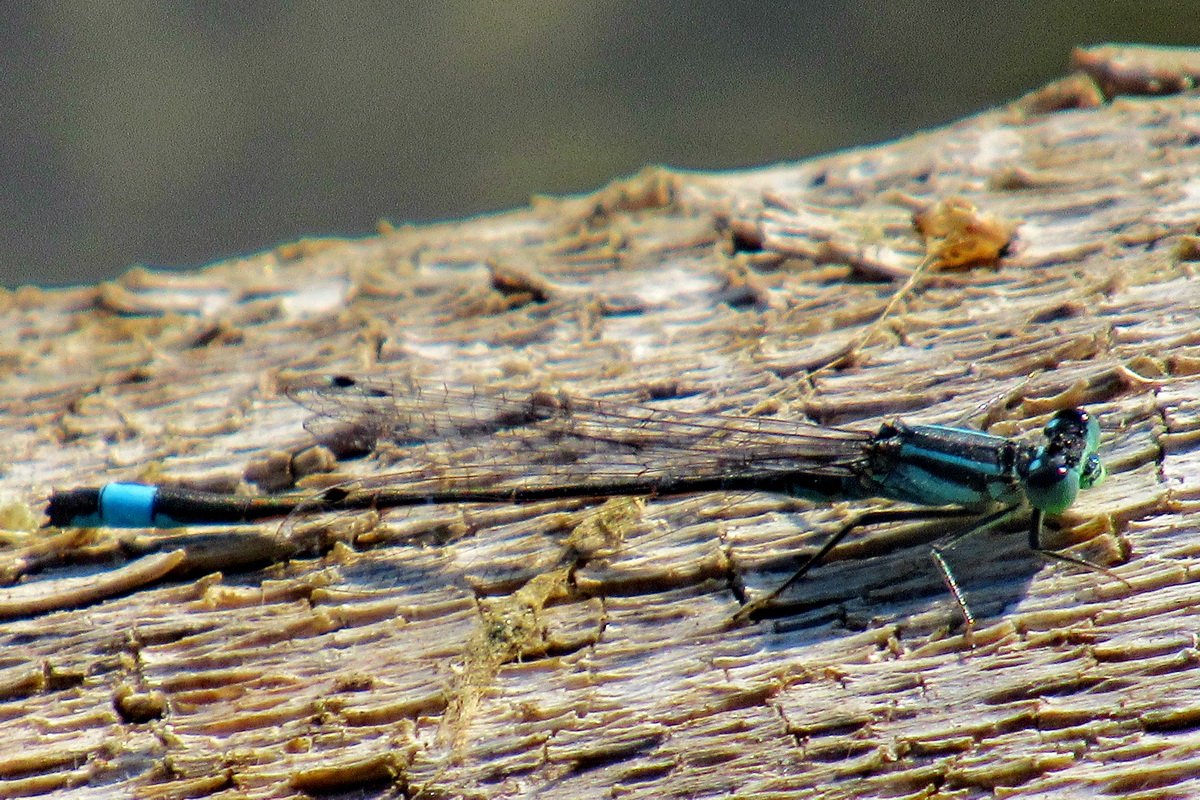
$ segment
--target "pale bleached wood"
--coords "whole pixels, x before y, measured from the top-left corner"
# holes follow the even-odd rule
[[[773,497],[710,495],[649,501],[643,510],[569,502],[520,507],[437,509],[335,521],[333,527],[175,533],[13,533],[4,554],[9,596],[38,598],[0,622],[0,795],[294,797],[312,793],[488,797],[995,797],[1186,796],[1200,794],[1196,607],[1198,462],[1200,97],[1130,97],[1085,110],[1036,113],[1053,93],[905,140],[795,164],[715,176],[652,170],[583,198],[540,199],[524,210],[459,223],[391,229],[361,241],[309,241],[183,275],[133,270],[111,284],[68,291],[21,290],[4,297],[4,492],[37,511],[50,489],[117,478],[167,478],[227,490],[268,474],[285,483],[286,456],[307,446],[303,412],[277,394],[279,375],[306,371],[403,373],[632,399],[677,395],[662,405],[869,425],[893,414],[924,422],[982,421],[1005,435],[1035,428],[1053,408],[1082,402],[1101,416],[1110,480],[1080,498],[1051,543],[1112,566],[1127,583],[1031,558],[1019,531],[978,537],[957,549],[955,562],[981,624],[971,646],[927,556],[928,525],[856,536],[788,595],[792,614],[729,630],[737,586],[765,592],[848,513]],[[850,367],[805,379],[870,325],[902,272],[920,258],[911,212],[952,195],[1017,224],[1015,241],[998,264],[929,277]],[[158,582],[103,582],[134,559],[183,550],[186,563]],[[571,530],[601,521],[625,537],[614,555],[600,534],[566,547]],[[94,575],[99,594],[54,594],[78,576]],[[343,474],[371,474],[382,466],[365,459],[339,465]]]

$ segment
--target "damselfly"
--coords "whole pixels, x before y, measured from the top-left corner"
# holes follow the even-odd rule
[[[922,507],[920,515],[943,518],[977,512],[976,522],[935,545],[931,555],[970,628],[975,621],[942,551],[963,537],[1030,512],[1029,546],[1040,553],[1087,567],[1089,563],[1045,550],[1040,542],[1044,519],[1068,509],[1079,491],[1093,486],[1105,475],[1098,451],[1100,431],[1096,420],[1082,408],[1061,410],[1048,421],[1037,444],[964,428],[887,422],[873,431],[823,426],[772,418],[693,413],[544,392],[510,393],[411,380],[339,375],[301,379],[287,387],[289,397],[318,414],[309,427],[320,439],[338,443],[339,449],[370,451],[385,443],[429,464],[312,492],[253,497],[133,483],[110,483],[100,488],[75,488],[53,492],[47,512],[50,525],[152,528],[245,523],[302,512],[328,512],[451,503],[521,503],[566,498],[636,495],[660,496],[729,491],[773,492],[817,502],[882,498]],[[855,527],[916,516],[915,508],[866,513],[839,530],[782,585],[768,595],[742,607],[734,619],[745,619],[764,607],[816,565]],[[431,457],[439,443],[447,446],[440,458]]]

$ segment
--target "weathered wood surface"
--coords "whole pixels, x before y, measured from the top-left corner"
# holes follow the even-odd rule
[[[649,400],[661,406],[870,425],[895,414],[916,422],[973,420],[1005,435],[1035,430],[1052,409],[1084,403],[1101,417],[1109,481],[1080,497],[1051,544],[1109,565],[1128,583],[1030,557],[1019,529],[977,537],[955,550],[955,564],[980,623],[972,647],[927,555],[928,525],[858,535],[789,595],[790,612],[746,627],[726,627],[743,583],[752,596],[768,589],[848,513],[770,496],[706,495],[648,502],[644,509],[564,503],[519,507],[429,509],[338,521],[305,540],[296,526],[186,532],[15,531],[7,537],[0,605],[0,796],[229,797],[355,796],[754,797],[1176,797],[1200,795],[1200,613],[1196,609],[1200,338],[1200,96],[1124,97],[1096,107],[1053,113],[1057,90],[908,140],[795,164],[719,176],[652,171],[584,198],[538,201],[525,210],[440,226],[399,228],[362,241],[310,241],[178,276],[135,269],[112,284],[66,291],[19,290],[3,298],[3,478],[11,529],[55,487],[140,477],[246,490],[245,476],[285,478],[286,456],[306,446],[305,413],[277,393],[280,375],[298,372],[414,373],[450,380]],[[911,211],[955,194],[1019,226],[999,264],[929,277],[849,367],[809,376],[868,327],[920,253]],[[615,554],[564,545],[573,527],[606,520],[625,536]],[[381,466],[369,459],[340,463],[338,473],[369,474]]]

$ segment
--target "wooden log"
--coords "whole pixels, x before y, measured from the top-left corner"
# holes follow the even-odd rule
[[[653,169],[584,197],[536,199],[527,209],[442,225],[387,227],[365,240],[309,240],[184,274],[135,269],[110,284],[67,290],[20,289],[3,296],[5,527],[0,633],[0,796],[32,796],[60,790],[144,797],[456,796],[677,797],[1186,796],[1200,794],[1196,601],[1200,409],[1200,96],[1106,96],[1085,71],[1015,104],[901,141],[743,173],[699,174]],[[765,593],[847,516],[872,504],[825,508],[764,494],[458,507],[177,533],[37,530],[37,516],[50,489],[129,478],[248,493],[292,484],[308,438],[304,412],[278,393],[282,378],[306,372],[402,375],[870,428],[883,419],[976,424],[1009,436],[1035,431],[1054,409],[1083,404],[1100,416],[1108,481],[1082,495],[1047,544],[1112,568],[1120,579],[1031,557],[1020,529],[974,536],[953,551],[954,566],[980,625],[969,640],[927,553],[946,526],[914,525],[858,533],[784,598],[778,615],[731,628],[740,595]],[[999,256],[923,274],[880,326],[874,322],[929,247],[912,218],[954,197],[1013,232]],[[1137,62],[1103,50],[1076,61],[1112,88],[1137,87]],[[404,452],[324,464],[340,478],[377,474]],[[1189,52],[1171,84],[1156,53],[1154,87],[1186,88]]]

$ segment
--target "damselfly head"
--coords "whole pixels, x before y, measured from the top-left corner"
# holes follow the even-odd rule
[[[1033,507],[1051,514],[1061,513],[1073,502],[1079,490],[1091,488],[1103,478],[1105,470],[1097,452],[1100,438],[1100,429],[1096,419],[1083,408],[1060,410],[1045,427],[1046,444],[1038,450],[1025,469],[1025,494]]]

